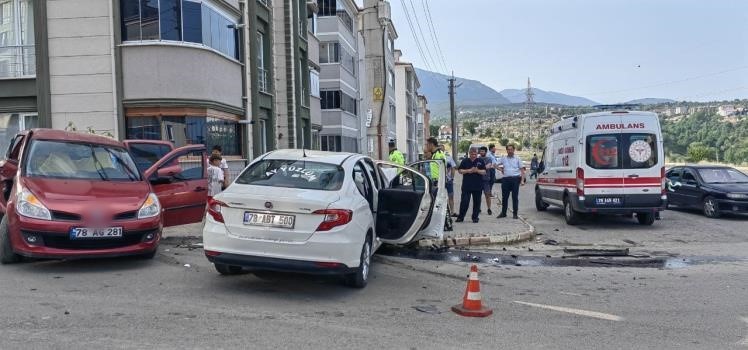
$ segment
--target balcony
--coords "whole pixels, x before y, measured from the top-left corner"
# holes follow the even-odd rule
[[[0,47],[0,79],[9,78],[33,78],[36,74],[36,70],[35,45],[27,45],[25,46],[6,46]]]
[[[258,68],[258,81],[259,91],[262,92],[266,93],[270,93],[270,83],[268,79],[268,69]]]

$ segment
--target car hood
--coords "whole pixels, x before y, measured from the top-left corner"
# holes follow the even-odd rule
[[[151,190],[149,184],[144,181],[127,182],[117,181],[64,180],[60,179],[35,178],[25,178],[22,185],[32,192],[49,210],[77,214],[85,218],[88,213],[95,213],[115,215],[138,210]]]
[[[748,193],[748,184],[744,183],[732,184],[720,184],[708,183],[703,186],[717,191],[728,193]]]

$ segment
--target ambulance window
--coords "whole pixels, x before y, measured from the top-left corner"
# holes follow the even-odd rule
[[[587,153],[586,151],[587,164],[591,167],[597,169],[620,169],[619,144],[619,134],[604,134],[602,135],[592,135],[587,137]]]
[[[624,161],[624,168],[630,169],[645,168],[650,168],[656,165],[658,161],[657,152],[656,134],[622,134],[624,141],[626,151],[622,154]]]

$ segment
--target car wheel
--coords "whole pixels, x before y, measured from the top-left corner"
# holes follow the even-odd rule
[[[222,275],[237,275],[242,273],[243,271],[242,267],[230,265],[215,263],[214,265],[216,270]]]
[[[367,284],[370,270],[371,256],[371,236],[367,235],[367,237],[362,248],[359,267],[356,270],[356,272],[346,276],[346,285],[355,288],[364,288]]]
[[[14,252],[12,246],[10,239],[9,225],[7,221],[7,217],[4,215],[0,221],[0,263],[4,264],[8,264],[17,263],[21,261],[22,257]]]
[[[721,214],[718,203],[713,197],[709,196],[704,199],[703,206],[703,211],[705,216],[709,218],[720,218]]]
[[[549,206],[550,205],[542,200],[542,196],[539,190],[535,190],[535,201],[536,209],[539,211],[545,211]]]
[[[154,258],[157,255],[158,249],[154,249],[152,252],[146,253],[138,256],[138,258],[145,260],[149,260]]]
[[[650,226],[651,224],[652,226],[655,221],[655,215],[652,213],[646,213],[640,212],[636,214],[637,219],[640,225]]]
[[[579,223],[581,215],[573,209],[573,208],[570,201],[568,196],[564,198],[564,214],[565,220],[568,225],[576,225]]]

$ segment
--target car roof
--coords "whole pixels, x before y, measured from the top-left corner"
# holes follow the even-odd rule
[[[340,165],[350,158],[358,159],[364,157],[363,155],[355,153],[335,152],[318,151],[312,150],[290,149],[283,149],[281,150],[273,151],[267,154],[263,159],[288,160],[294,160],[305,159],[316,162]]]
[[[657,113],[647,111],[631,110],[612,110],[610,111],[606,111],[589,113],[581,115],[583,117],[590,117],[609,116],[625,114],[636,115],[648,115],[652,116],[657,117]]]
[[[697,169],[734,169],[733,167],[720,165],[685,165],[680,167],[687,167]]]
[[[173,148],[174,146],[172,142],[171,141],[161,140],[139,139],[127,139],[129,140],[124,140],[123,143],[128,144],[137,143],[152,144],[159,145],[168,146]]]
[[[56,140],[99,144],[120,147],[124,147],[123,143],[115,139],[107,137],[84,132],[75,132],[51,129],[32,129],[30,132],[32,139],[37,139],[53,141]]]

